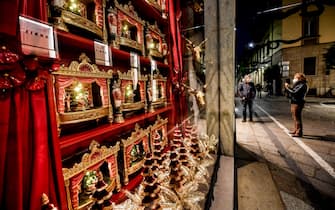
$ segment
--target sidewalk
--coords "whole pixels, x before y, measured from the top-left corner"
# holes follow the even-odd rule
[[[238,205],[240,210],[251,209],[267,210],[269,206],[265,203],[272,203],[272,209],[324,209],[325,204],[317,202],[323,202],[322,198],[335,200],[335,179],[332,168],[326,168],[315,157],[311,156],[312,152],[306,151],[300,138],[292,138],[284,128],[283,128],[264,112],[260,106],[254,106],[255,115],[254,122],[241,123],[240,113],[237,113],[236,124],[236,133],[237,145],[248,154],[257,159],[254,161],[250,161],[238,168],[237,172],[238,186]],[[306,99],[307,103],[335,102],[335,99],[308,97]],[[271,100],[288,100],[284,97],[279,97],[271,96]],[[314,194],[309,196],[310,190],[314,188],[318,190],[312,190]],[[236,158],[239,159],[239,154],[236,154]],[[236,107],[241,107],[237,103]],[[328,206],[332,206],[331,201]]]

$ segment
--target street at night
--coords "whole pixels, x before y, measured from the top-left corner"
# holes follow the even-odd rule
[[[330,202],[335,194],[335,106],[333,105],[334,99],[323,98],[307,97],[305,107],[303,113],[304,132],[302,138],[297,138],[291,137],[287,132],[293,128],[293,123],[290,111],[290,104],[288,99],[283,96],[265,96],[265,92],[263,97],[255,99],[254,104],[254,118],[253,122],[242,122],[242,106],[238,97],[236,100],[236,132],[238,148],[237,153],[238,158],[239,206],[242,210],[250,207],[250,200],[254,199],[260,202],[253,207],[258,208],[266,209],[268,205],[272,205],[272,209],[328,209],[333,207],[334,203]],[[262,186],[255,187],[257,183]],[[258,187],[260,187],[260,192],[257,191]],[[254,193],[255,198],[251,198]]]

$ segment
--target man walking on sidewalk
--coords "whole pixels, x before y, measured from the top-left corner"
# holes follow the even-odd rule
[[[255,97],[256,93],[256,91],[254,83],[253,83],[250,75],[246,75],[242,84],[241,83],[238,90],[239,94],[239,95],[242,100],[243,108],[243,118],[242,122],[246,122],[247,112],[247,106],[249,110],[249,117],[250,121],[253,121],[253,101]]]

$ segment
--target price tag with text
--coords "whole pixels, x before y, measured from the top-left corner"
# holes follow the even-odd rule
[[[111,51],[107,44],[99,43],[101,42],[94,41],[95,57],[95,63],[101,65],[108,66],[112,66]]]
[[[19,17],[21,46],[23,54],[28,55],[33,54],[37,56],[47,57],[52,58],[58,58],[58,52],[56,39],[56,35],[53,30],[52,26],[26,17],[20,16]]]

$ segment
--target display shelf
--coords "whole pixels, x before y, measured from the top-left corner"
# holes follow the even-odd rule
[[[112,52],[113,60],[116,59],[124,61],[130,62],[130,53],[129,53],[125,51],[114,48],[110,48],[112,49]],[[150,66],[150,59],[146,57],[140,56],[140,64],[146,66]],[[170,66],[161,62],[157,62],[157,67],[159,68],[168,69]]]
[[[59,47],[65,47],[78,48],[84,50],[88,50],[94,52],[94,41],[65,31],[60,30],[56,30],[58,42]]]
[[[88,146],[92,140],[101,141],[108,139],[110,141],[113,139],[109,137],[119,132],[126,129],[131,129],[129,127],[138,123],[146,120],[156,116],[163,113],[168,112],[172,110],[172,105],[159,109],[152,113],[148,113],[140,115],[135,116],[131,118],[126,119],[124,123],[118,124],[110,124],[102,125],[96,128],[88,130],[83,132],[60,137],[60,145],[62,157],[67,157],[75,154],[84,150],[88,147]],[[117,139],[114,140],[117,141]]]
[[[94,41],[65,31],[57,30],[57,37],[59,44],[58,43],[61,53],[60,51],[61,56],[63,52],[63,49],[71,49],[82,50],[86,52],[94,52]],[[119,49],[113,48],[111,48],[113,60],[118,60],[123,61],[130,62],[130,53]],[[140,56],[140,61],[141,65],[148,66],[150,66],[150,59],[146,57]],[[157,62],[157,67],[159,68],[168,69],[170,66],[161,62]]]

